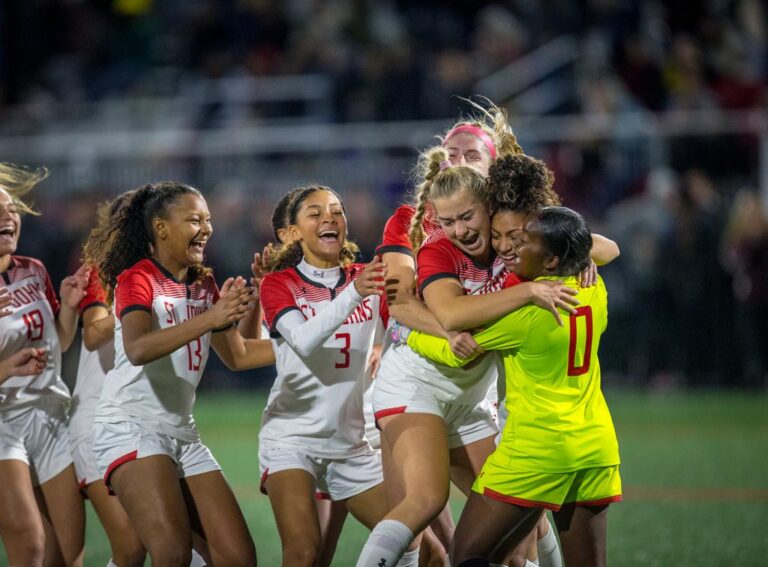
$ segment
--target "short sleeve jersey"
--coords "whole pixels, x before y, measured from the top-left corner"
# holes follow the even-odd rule
[[[12,300],[10,315],[0,318],[0,359],[6,359],[22,349],[30,347],[48,349],[48,360],[45,369],[37,376],[10,377],[0,385],[0,416],[9,417],[41,403],[69,400],[70,394],[61,377],[61,351],[56,326],[56,319],[60,306],[47,270],[39,260],[22,256],[12,256],[9,269],[1,274],[3,283],[10,293]]]
[[[415,213],[415,208],[410,205],[401,205],[386,222],[381,243],[376,250],[376,254],[382,254],[390,252],[396,252],[413,256],[413,249],[410,241],[409,234],[412,219]],[[422,224],[425,234],[428,237],[435,233],[443,235],[439,225],[426,218]]]
[[[609,411],[601,390],[601,373],[597,355],[601,336],[607,326],[607,293],[601,277],[594,287],[580,288],[575,277],[561,278],[565,284],[578,290],[579,308],[574,316],[561,311],[565,326],[558,326],[550,312],[535,306],[526,306],[505,316],[473,337],[486,350],[499,350],[503,356],[506,373],[507,391],[506,405],[509,415],[498,451],[504,451],[514,468],[536,472],[564,472],[619,464],[618,443]],[[411,347],[427,356],[450,366],[460,366],[466,362],[454,356],[446,340],[413,332],[407,341]]]
[[[261,437],[287,445],[293,445],[322,458],[346,458],[369,451],[369,446],[364,436],[365,428],[363,405],[363,394],[369,384],[364,375],[377,327],[387,323],[386,303],[378,296],[366,296],[321,346],[308,356],[301,356],[279,335],[277,324],[281,317],[292,311],[299,311],[306,320],[323,316],[323,311],[343,291],[349,286],[364,268],[363,264],[354,264],[341,271],[339,280],[334,288],[325,287],[294,267],[267,275],[261,283],[260,296],[266,319],[272,337],[277,339],[276,354],[277,377],[269,395],[262,421]]]
[[[135,366],[128,360],[123,343],[122,321],[126,314],[136,310],[146,311],[151,317],[153,330],[169,328],[211,309],[218,299],[218,290],[212,275],[194,283],[179,282],[154,259],[142,259],[118,277],[115,292],[115,367],[108,373],[94,419],[98,422],[140,421],[147,427],[183,440],[194,441],[199,439],[192,414],[196,388],[201,378],[209,354],[210,332],[197,338],[168,355],[141,366]]]
[[[93,417],[104,383],[107,373],[114,365],[115,354],[114,341],[110,340],[93,351],[88,350],[83,343],[81,346],[75,386],[73,391],[69,427],[71,438],[76,439],[90,435]],[[98,307],[107,308],[107,295],[99,279],[98,271],[92,267],[85,296],[79,306],[81,316],[90,309]]]

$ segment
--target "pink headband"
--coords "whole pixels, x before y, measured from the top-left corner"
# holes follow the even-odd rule
[[[453,135],[463,132],[472,134],[481,140],[485,145],[488,150],[492,160],[496,159],[497,154],[495,146],[490,136],[480,127],[469,124],[464,124],[456,127],[449,131],[444,140],[443,147]]]

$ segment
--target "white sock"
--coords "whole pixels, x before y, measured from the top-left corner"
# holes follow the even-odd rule
[[[383,520],[375,526],[365,544],[356,563],[356,567],[395,567],[397,563],[413,540],[414,535],[409,528],[400,522],[393,520]]]
[[[207,564],[202,556],[194,549],[192,549],[192,556],[189,567],[206,567]]]
[[[419,563],[419,547],[417,549],[410,551],[405,552],[400,560],[397,564],[397,567],[418,567]]]
[[[563,567],[563,563],[557,538],[554,532],[554,529],[550,522],[549,528],[547,532],[542,538],[537,541],[537,549],[539,564],[542,567]]]
[[[106,566],[107,567],[118,567],[111,558]]]

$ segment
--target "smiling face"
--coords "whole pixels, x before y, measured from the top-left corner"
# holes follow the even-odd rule
[[[213,231],[210,214],[205,199],[197,193],[187,193],[179,196],[174,203],[170,204],[167,209],[166,218],[154,218],[153,223],[158,259],[172,271],[176,269],[182,269],[202,262],[205,246]]]
[[[559,258],[552,255],[543,243],[541,226],[537,216],[535,216],[527,221],[521,235],[520,243],[517,249],[517,258],[511,263],[512,271],[521,278],[532,280],[538,277],[554,274],[559,264]]]
[[[17,207],[10,195],[4,189],[0,188],[0,259],[10,258],[10,255],[16,252],[20,232],[21,220]]]
[[[296,213],[295,222],[289,228],[290,239],[301,243],[302,248],[306,261],[313,266],[320,268],[329,268],[339,265],[341,251],[346,240],[347,230],[346,218],[342,204],[336,195],[326,190],[317,190],[307,195],[301,203]]]
[[[432,202],[435,214],[435,219],[440,225],[442,229],[454,245],[466,254],[482,263],[487,263],[490,257],[490,221],[486,206],[475,197],[471,191],[463,189],[444,197],[435,198]]]
[[[522,238],[522,234],[527,218],[526,214],[522,212],[510,211],[502,211],[495,214],[491,221],[491,243],[494,249],[503,261],[506,269],[513,272],[513,267],[517,260],[517,251],[520,245]]]
[[[445,141],[444,146],[448,152],[450,161],[453,166],[462,165],[466,165],[472,167],[481,173],[485,177],[487,177],[492,160],[487,148],[482,140],[476,136],[468,132],[458,132]]]

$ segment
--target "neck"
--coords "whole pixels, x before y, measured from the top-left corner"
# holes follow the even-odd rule
[[[304,259],[306,263],[314,267],[322,269],[328,269],[338,267],[340,266],[340,261],[338,257],[334,258],[327,258],[316,255],[304,248]]]
[[[0,272],[3,272],[7,271],[10,265],[11,261],[11,254],[7,254],[0,257]]]
[[[186,282],[189,266],[185,264],[182,264],[166,255],[161,252],[158,252],[152,256],[160,265],[173,275],[176,280],[180,282]]]

